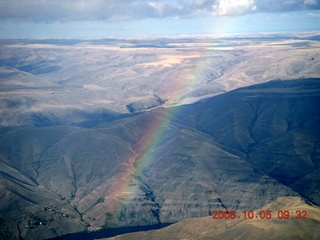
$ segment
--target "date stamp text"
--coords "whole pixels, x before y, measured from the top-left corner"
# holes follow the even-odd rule
[[[297,210],[293,211],[285,210],[279,210],[275,212],[271,212],[271,210],[267,210],[253,211],[254,210],[244,211],[240,213],[239,213],[234,210],[213,210],[212,220],[213,219],[264,219],[266,220],[274,218],[286,220],[291,219],[298,219],[300,220],[307,219],[307,211],[305,210]]]

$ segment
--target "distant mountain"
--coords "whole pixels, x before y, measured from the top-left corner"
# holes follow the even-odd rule
[[[50,126],[64,124],[76,124],[96,118],[105,120],[110,115],[142,111],[162,105],[170,106],[188,104],[198,100],[227,92],[238,88],[266,82],[276,79],[292,80],[296,79],[315,78],[320,77],[320,68],[319,43],[317,33],[293,34],[282,35],[264,34],[253,36],[235,36],[227,38],[201,37],[185,38],[181,37],[175,38],[107,39],[40,39],[0,40],[0,127],[23,126]]]
[[[299,196],[318,205],[320,204],[319,193],[319,123],[320,79],[305,79],[303,80],[275,81],[236,90],[186,106],[156,109],[126,117],[88,127],[65,125],[42,127],[25,127],[3,130],[0,136],[0,179],[1,183],[0,208],[0,237],[7,239],[44,239],[82,231],[128,226],[152,225],[162,223],[173,223],[190,218],[210,216],[213,209],[255,210],[284,196]],[[310,228],[308,220],[305,227]]]

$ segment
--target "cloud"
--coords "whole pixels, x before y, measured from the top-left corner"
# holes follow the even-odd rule
[[[32,21],[50,21],[81,20],[104,20],[102,19],[117,20],[137,19],[146,18],[155,18],[178,17],[176,16],[186,17],[191,16],[200,9],[203,8],[203,4],[199,4],[199,0],[195,3],[188,1],[182,1],[178,0],[174,1],[144,0],[0,0],[0,18],[5,19],[24,19]]]
[[[107,20],[112,21],[153,18],[190,18],[196,16],[206,16],[213,14],[217,16],[246,14],[254,12],[284,12],[291,11],[320,9],[320,0],[225,0],[0,0],[0,20],[13,19],[34,22],[72,21],[81,20]]]
[[[223,16],[241,15],[255,11],[256,9],[255,1],[253,0],[236,0],[238,1],[230,0],[219,0],[221,1],[217,1],[213,7],[213,13],[214,15]]]
[[[130,18],[134,15],[138,18],[141,11],[147,16],[152,12],[152,8],[146,4],[146,1],[139,1],[119,0],[115,1],[91,0],[17,0],[0,0],[1,17],[11,19],[24,19],[34,21],[79,20],[106,19],[122,19]],[[134,11],[139,9],[139,12]]]
[[[308,17],[315,18],[320,18],[320,14],[309,13],[304,16]]]
[[[282,1],[276,0],[255,0],[257,8],[257,11],[264,12],[287,12],[291,11],[310,10],[315,10],[320,9],[320,0],[280,0]]]
[[[307,5],[317,5],[317,0],[304,0],[304,4]]]

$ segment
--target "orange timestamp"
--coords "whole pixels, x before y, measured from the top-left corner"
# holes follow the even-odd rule
[[[238,213],[234,210],[214,210],[213,209],[212,214],[213,212],[212,219],[270,219],[275,217],[278,219],[285,219],[283,220],[292,219],[306,219],[307,217],[307,211],[305,210],[298,210],[294,211],[284,210],[279,210],[275,212],[271,212],[271,210],[265,210],[255,211],[251,210],[247,211],[246,210],[241,213]]]

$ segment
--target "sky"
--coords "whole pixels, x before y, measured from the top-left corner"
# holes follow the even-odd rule
[[[0,38],[93,38],[116,37],[128,37],[180,35],[202,35],[261,32],[293,32],[320,31],[320,0],[0,0]]]

